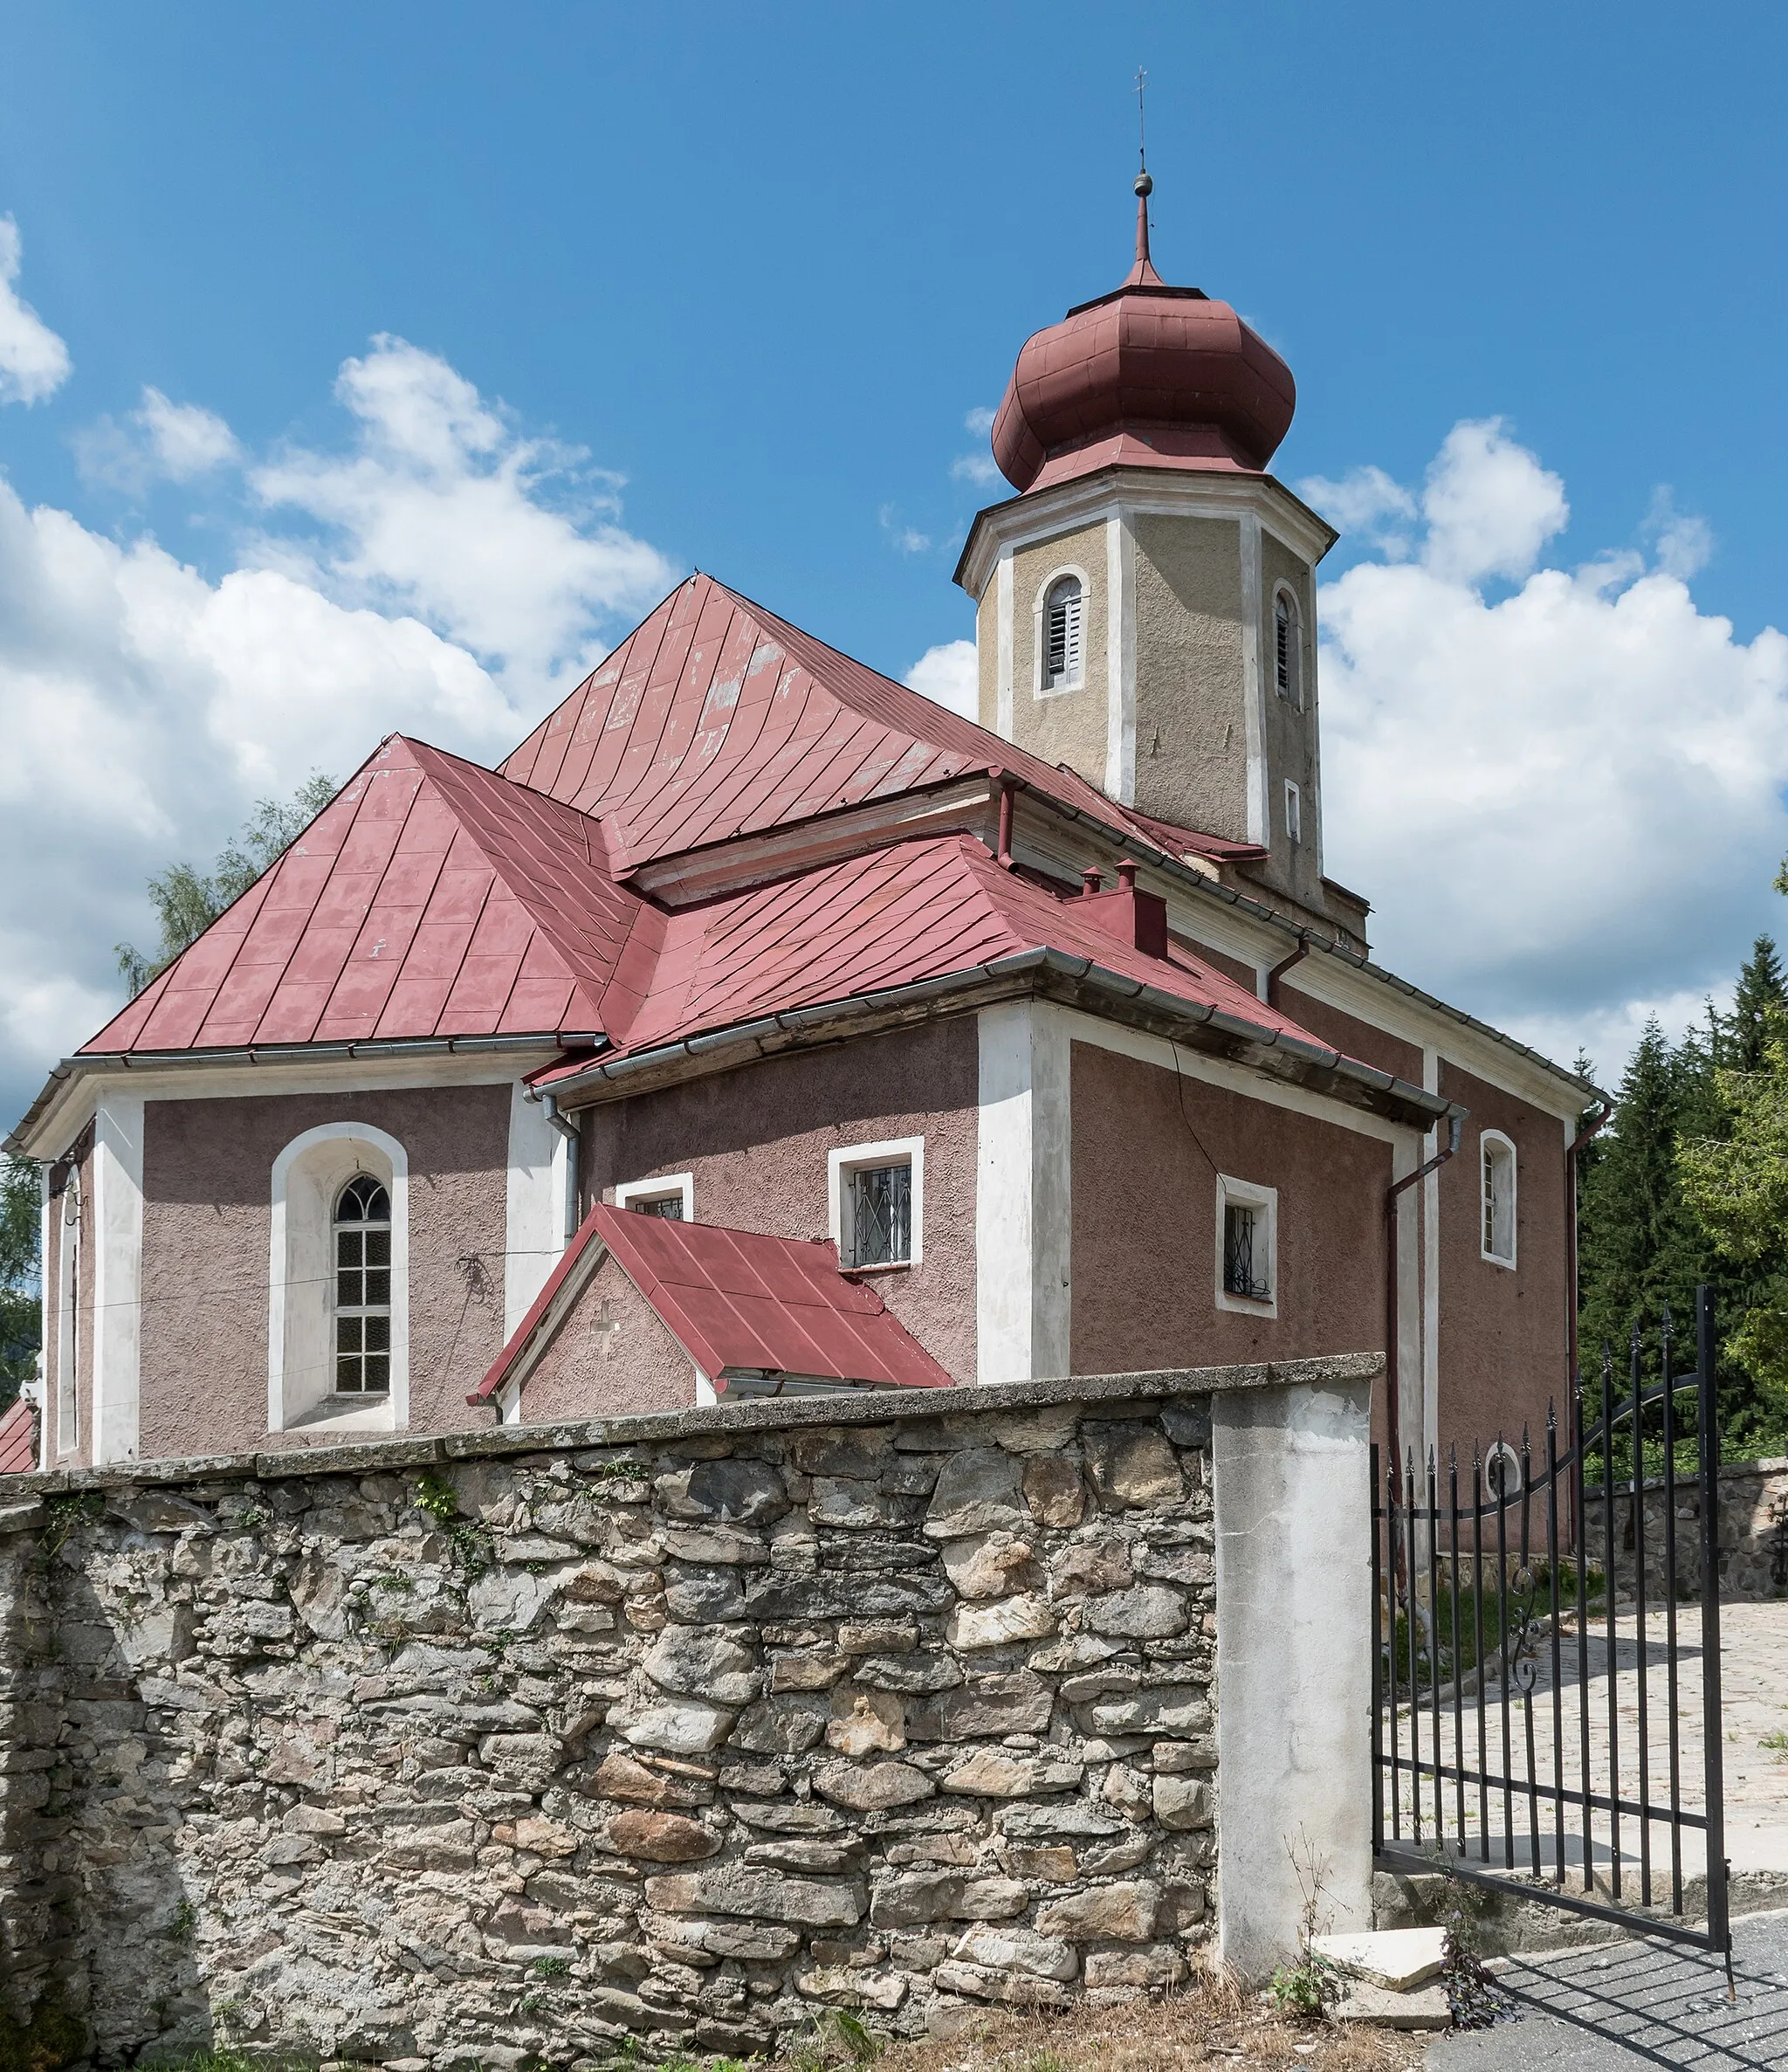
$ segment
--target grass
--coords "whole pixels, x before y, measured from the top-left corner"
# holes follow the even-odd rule
[[[1780,1760],[1788,1762],[1788,1731],[1778,1730],[1761,1738],[1758,1745]]]

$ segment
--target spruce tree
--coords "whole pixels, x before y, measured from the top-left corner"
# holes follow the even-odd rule
[[[1718,1064],[1738,1072],[1753,1073],[1764,1069],[1771,1015],[1788,1011],[1788,985],[1774,940],[1765,933],[1756,939],[1751,956],[1742,968],[1737,981],[1732,1014],[1723,1020]]]

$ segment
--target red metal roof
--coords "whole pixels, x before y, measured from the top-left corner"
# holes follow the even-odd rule
[[[31,1472],[36,1467],[37,1422],[31,1405],[21,1396],[0,1417],[0,1474]]]
[[[571,809],[441,751],[392,735],[263,878],[89,1043],[87,1051],[159,1050],[394,1037],[596,1031],[602,1027],[601,999],[621,964],[643,903],[613,884],[595,824]]]
[[[527,1314],[468,1402],[490,1401],[552,1316],[560,1327],[605,1249],[627,1274],[703,1373],[718,1384],[739,1371],[813,1377],[851,1384],[893,1387],[950,1387],[951,1378],[894,1318],[870,1288],[840,1273],[832,1245],[774,1237],[598,1205],[591,1210]]]
[[[637,1051],[774,1012],[829,1002],[966,969],[1026,950],[1051,947],[1262,1028],[1317,1041],[1215,967],[1173,945],[1166,959],[1147,955],[1078,911],[1079,901],[1058,898],[1001,868],[969,835],[911,840],[668,916],[652,987],[631,1025],[613,1031],[617,1051]]]
[[[1076,774],[1044,762],[816,639],[701,574],[681,584],[501,765],[503,774],[602,819],[619,875],[644,862],[993,767],[1003,768],[1038,791],[1175,852],[1229,853],[1234,846],[1128,811]]]

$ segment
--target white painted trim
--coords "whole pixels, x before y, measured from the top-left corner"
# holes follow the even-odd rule
[[[849,1241],[846,1228],[846,1174],[860,1169],[907,1163],[911,1168],[910,1251],[906,1261],[891,1263],[918,1265],[922,1261],[925,1156],[923,1135],[896,1139],[832,1147],[828,1153],[829,1229],[842,1266],[850,1268]]]
[[[512,1084],[508,1128],[504,1277],[504,1332],[505,1343],[520,1324],[564,1249],[566,1222],[564,1204],[568,1143],[547,1121],[542,1102],[529,1098],[524,1080]]]
[[[1304,611],[1296,590],[1289,582],[1283,579],[1275,582],[1269,603],[1268,623],[1270,637],[1270,666],[1273,691],[1296,711],[1306,710],[1305,684]],[[1279,692],[1277,679],[1277,607],[1282,595],[1291,606],[1292,689],[1289,693]]]
[[[698,1366],[694,1369],[695,1380],[695,1400],[697,1407],[712,1407],[718,1403],[719,1396],[713,1380]]]
[[[1500,1437],[1486,1448],[1483,1457],[1483,1487],[1487,1502],[1491,1500],[1496,1489],[1489,1475],[1490,1462],[1500,1458],[1507,1463],[1509,1470],[1512,1472],[1512,1488],[1506,1478],[1501,1494],[1505,1497],[1518,1494],[1525,1484],[1519,1454],[1507,1440]]]
[[[56,1321],[56,1460],[61,1461],[74,1454],[79,1445],[79,1296],[82,1185],[79,1167],[71,1163],[59,1201],[59,1232],[57,1262]],[[47,1243],[42,1256],[47,1265]],[[69,1212],[72,1201],[74,1213],[71,1222]]]
[[[982,1381],[1041,1379],[1069,1373],[1071,1340],[1071,1133],[1069,1017],[1048,1002],[1028,1000],[984,1009],[978,1015],[979,1074],[976,1208],[977,1380]]]
[[[692,1172],[657,1175],[618,1185],[613,1189],[615,1208],[625,1208],[638,1201],[654,1201],[675,1196],[680,1201],[684,1222],[694,1222]]]
[[[93,1160],[93,1317],[92,1331],[92,1460],[94,1466],[136,1459],[140,1421],[141,1332],[144,1102],[139,1094],[108,1092],[96,1111]]]
[[[1398,1432],[1390,1437],[1397,1458],[1412,1446],[1420,1446],[1424,1436],[1423,1367],[1424,1319],[1421,1311],[1420,1238],[1414,1187],[1407,1187],[1396,1197],[1394,1233],[1398,1330],[1397,1369]],[[1393,1183],[1413,1173],[1423,1158],[1428,1137],[1405,1131],[1393,1150]]]
[[[335,1193],[353,1171],[341,1154],[364,1148],[388,1168],[379,1175],[389,1189],[391,1208],[391,1331],[389,1412],[383,1428],[403,1431],[409,1425],[409,1217],[407,1150],[398,1139],[363,1121],[326,1124],[301,1132],[282,1149],[272,1165],[269,1267],[268,1431],[287,1430],[332,1392],[318,1388],[299,1404],[297,1375],[288,1389],[288,1344],[307,1329],[314,1342],[316,1316],[299,1304],[320,1303],[326,1341],[334,1304],[329,1300],[331,1219]],[[357,1407],[343,1415],[361,1419],[368,1414]],[[301,1187],[306,1194],[300,1208],[292,1198]]]
[[[1106,520],[1107,615],[1106,662],[1108,711],[1105,788],[1107,795],[1126,805],[1134,803],[1136,776],[1136,672],[1135,539],[1127,512],[1121,506]]]
[[[1517,1145],[1503,1131],[1486,1127],[1479,1132],[1478,1160],[1479,1193],[1478,1230],[1481,1259],[1504,1270],[1517,1270],[1519,1158]],[[1509,1178],[1509,1250],[1506,1256],[1491,1250],[1483,1242],[1483,1172],[1484,1153],[1489,1146],[1506,1150]]]
[[[1083,529],[1118,499],[1132,514],[1206,517],[1234,520],[1241,509],[1253,512],[1262,527],[1304,564],[1313,569],[1340,535],[1274,478],[1125,467],[1114,472],[1101,472],[1042,491],[1034,490],[977,514],[954,580],[979,600],[997,556],[1042,543],[1062,533]]]
[[[1066,563],[1051,569],[1035,587],[1032,602],[1033,625],[1031,686],[1033,698],[1039,700],[1071,694],[1086,686],[1090,607],[1092,591],[1088,571],[1080,564]],[[1044,641],[1042,622],[1045,602],[1051,589],[1069,576],[1079,582],[1082,607],[1079,675],[1058,684],[1046,686],[1042,680]]]
[[[1295,848],[1303,846],[1302,789],[1295,780],[1284,779],[1283,783],[1283,811],[1284,830],[1289,846]]]
[[[1267,1105],[1317,1119],[1386,1143],[1413,1146],[1421,1140],[1413,1129],[1303,1087],[1278,1081],[1254,1070],[1072,1008],[1057,1008],[1067,1039],[1099,1047],[1262,1102]]]
[[[1244,511],[1239,519],[1241,667],[1247,763],[1247,809],[1249,841],[1262,845],[1270,845],[1271,834],[1265,740],[1265,710],[1261,650],[1262,529],[1258,513]]]
[[[1220,1173],[1216,1180],[1214,1294],[1217,1308],[1273,1320],[1278,1318],[1279,1269],[1277,1253],[1277,1189],[1235,1179]],[[1229,1204],[1264,1210],[1269,1299],[1256,1300],[1233,1294],[1225,1286],[1225,1211]]]
[[[1010,547],[1001,552],[996,567],[997,666],[997,732],[1001,738],[1012,740],[1015,722],[1014,705],[1014,559]]]

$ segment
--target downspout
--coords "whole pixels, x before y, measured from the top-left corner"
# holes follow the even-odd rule
[[[1308,931],[1299,930],[1296,947],[1290,953],[1269,968],[1264,979],[1262,997],[1266,1004],[1276,1008],[1279,1006],[1278,991],[1280,979],[1292,968],[1308,956],[1310,950],[1310,936]]]
[[[531,1089],[527,1098],[540,1100],[547,1122],[568,1142],[568,1181],[563,1206],[561,1239],[567,1243],[575,1234],[579,1222],[581,1130],[563,1116],[551,1091]]]
[[[1012,844],[1014,795],[1020,788],[1019,781],[1003,770],[996,773],[1000,793],[995,861],[1000,866],[1009,871],[1013,868]]]
[[[1448,1114],[1449,1140],[1445,1148],[1387,1189],[1385,1205],[1386,1254],[1386,1441],[1394,1467],[1399,1460],[1399,1414],[1397,1213],[1399,1195],[1449,1160],[1459,1150],[1466,1110],[1455,1107]]]

